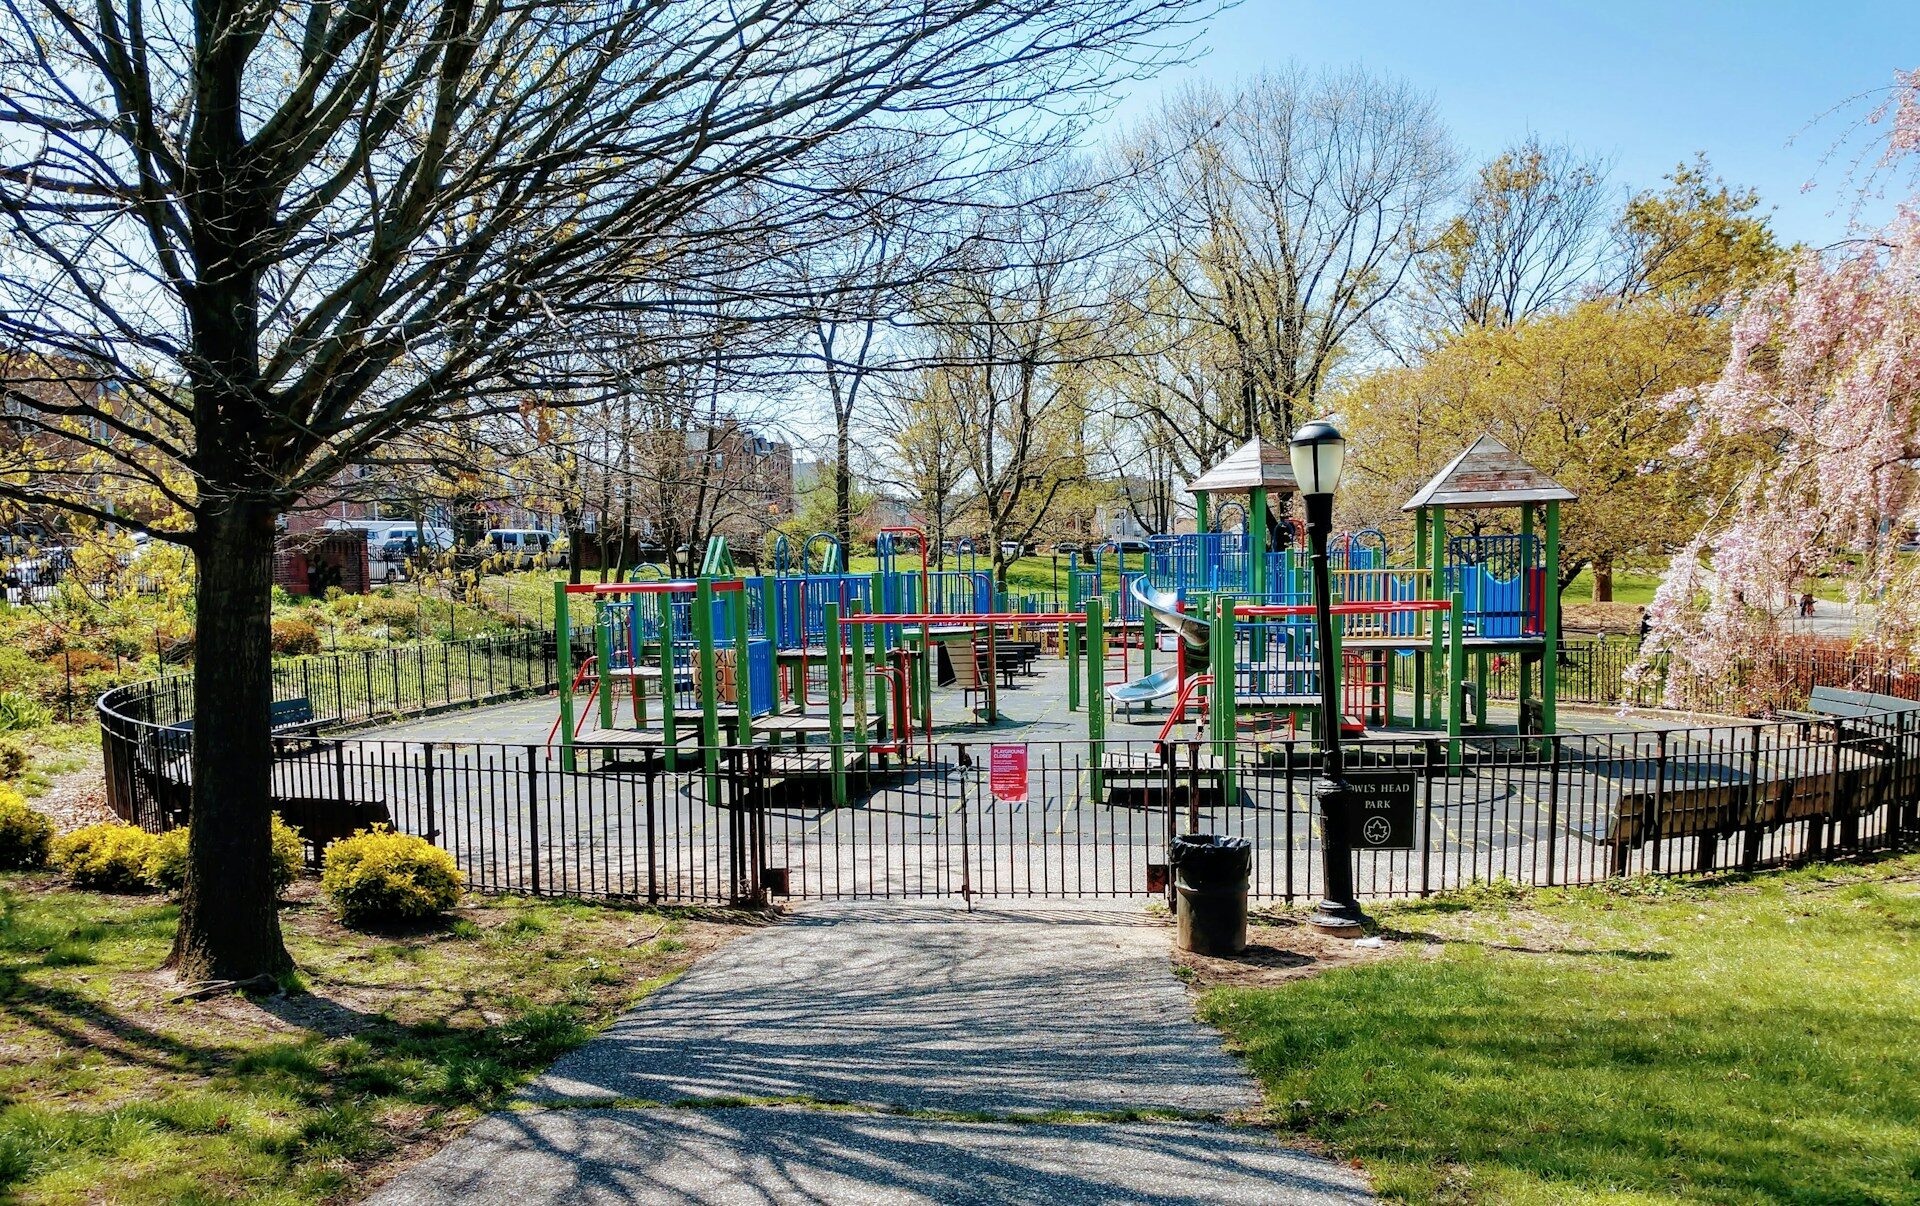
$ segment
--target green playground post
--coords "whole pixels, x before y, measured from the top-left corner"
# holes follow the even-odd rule
[[[614,727],[614,710],[612,685],[611,656],[612,641],[606,606],[602,601],[596,604],[596,620],[595,624],[598,696],[600,727],[610,732]]]
[[[1153,674],[1153,655],[1156,638],[1154,613],[1149,609],[1141,608],[1141,619],[1143,675]]]
[[[840,622],[840,607],[837,601],[830,601],[825,605],[824,634],[827,665],[827,693],[833,801],[836,807],[844,807],[848,802],[842,722],[843,717],[842,676],[844,671],[843,634]]]
[[[1466,669],[1466,657],[1463,634],[1464,624],[1464,596],[1459,590],[1451,593],[1449,619],[1448,702],[1449,765],[1457,767],[1461,761],[1461,736],[1463,728],[1464,694],[1464,681]]]
[[[1444,565],[1446,520],[1444,508],[1434,506],[1431,510],[1431,533],[1428,546],[1431,596],[1436,601],[1447,599]],[[1431,677],[1425,688],[1429,694],[1429,713],[1436,717],[1440,714],[1443,701],[1451,697],[1444,681],[1449,671],[1448,659],[1444,654],[1441,635],[1436,627],[1432,637]]]
[[[1196,505],[1196,534],[1203,534],[1209,531],[1209,497],[1207,493],[1201,492],[1195,495]]]
[[[663,592],[657,595],[658,603],[659,642],[661,673],[661,711],[663,738],[663,758],[665,767],[669,772],[677,770],[678,754],[676,703],[675,659],[673,641],[673,619],[672,594]]]
[[[1235,598],[1228,595],[1216,597],[1209,651],[1212,657],[1214,680],[1209,690],[1212,714],[1213,751],[1220,765],[1222,800],[1229,803],[1236,799],[1236,781],[1234,771],[1234,740],[1237,729],[1235,680]]]
[[[1487,694],[1490,684],[1489,655],[1484,649],[1474,654],[1476,692],[1474,704],[1475,727],[1484,729],[1487,723]]]
[[[1558,500],[1546,503],[1545,525],[1546,529],[1545,567],[1543,587],[1545,594],[1542,605],[1545,632],[1542,659],[1542,720],[1545,733],[1550,735],[1557,732],[1557,696],[1560,629],[1560,518]]]
[[[745,583],[743,579],[738,582],[740,589],[732,594],[731,607],[736,685],[737,741],[744,748],[752,744],[752,695],[749,662],[749,623]]]
[[[1086,605],[1089,652],[1087,659],[1087,689],[1089,700],[1087,728],[1090,745],[1090,795],[1096,799],[1102,798],[1105,742],[1104,671],[1105,641],[1103,603],[1097,598],[1091,598]]]
[[[1523,653],[1519,655],[1517,696],[1523,707],[1525,702],[1532,694],[1532,673],[1533,667],[1531,662]],[[1521,530],[1523,552],[1531,545],[1535,530],[1534,504],[1526,503],[1521,507]],[[1528,570],[1523,569],[1523,575]]]
[[[558,678],[562,770],[570,773],[575,771],[573,675],[569,610],[569,598],[564,580],[555,580],[554,585],[554,606],[556,641],[556,673]]]
[[[1211,731],[1216,755],[1225,757],[1236,725],[1234,679],[1234,649],[1235,599],[1229,595],[1214,596],[1209,649],[1213,681],[1210,693]]]
[[[701,740],[704,751],[703,760],[709,779],[709,792],[715,793],[717,789],[719,731],[718,718],[714,636],[712,618],[713,589],[711,577],[702,576],[697,581],[694,603],[693,625],[698,651],[699,682],[701,714]],[[717,799],[717,794],[710,794],[709,800]]]
[[[1425,728],[1427,720],[1426,679],[1430,672],[1428,651],[1415,645],[1412,652],[1413,668],[1413,707],[1412,724],[1415,729]],[[1414,527],[1415,543],[1414,564],[1416,572],[1413,576],[1416,588],[1413,593],[1415,598],[1423,598],[1431,595],[1433,591],[1423,592],[1417,591],[1417,570],[1428,565],[1428,535],[1425,512],[1424,508],[1416,511]],[[1422,613],[1416,618],[1432,626],[1434,618],[1431,613]]]

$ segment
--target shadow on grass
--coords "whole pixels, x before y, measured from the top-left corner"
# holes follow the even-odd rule
[[[0,1102],[0,1199],[63,1168],[109,1195],[136,1200],[173,1196],[165,1179],[225,1181],[244,1199],[249,1187],[272,1183],[315,1198],[341,1190],[360,1165],[451,1116],[480,1111],[589,1036],[595,1022],[617,1001],[601,989],[640,982],[639,973],[609,975],[587,949],[564,947],[570,905],[527,907],[484,929],[461,919],[386,928],[371,937],[370,954],[415,945],[470,966],[525,961],[526,990],[496,976],[463,987],[458,963],[447,968],[434,992],[435,1018],[407,1022],[358,1005],[367,995],[355,979],[357,963],[331,964],[315,973],[316,990],[249,998],[247,1003],[167,1003],[167,986],[145,978],[166,954],[178,911],[154,898],[110,898],[72,894],[20,897],[0,886],[0,1013],[6,1043],[33,1054],[9,1075]],[[112,986],[105,1000],[65,978],[76,972]],[[474,1017],[474,1025],[448,1024],[445,1017]]]

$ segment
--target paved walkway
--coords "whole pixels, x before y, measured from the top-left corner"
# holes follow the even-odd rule
[[[497,1114],[369,1198],[381,1206],[435,1203],[877,1203],[1357,1203],[1371,1200],[1355,1172],[1282,1146],[1262,1131],[1217,1120],[1258,1104],[1257,1089],[1211,1031],[1193,1021],[1189,1000],[1167,966],[1167,931],[1128,906],[1038,902],[965,911],[945,904],[845,904],[819,907],[730,943],[531,1084],[518,1108]],[[1177,1112],[1179,1120],[1117,1121],[1140,1110]],[[1067,1122],[1031,1118],[1040,1113],[1086,1116]]]

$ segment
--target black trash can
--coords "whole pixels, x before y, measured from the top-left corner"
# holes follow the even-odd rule
[[[1208,955],[1238,954],[1247,947],[1248,902],[1252,849],[1249,839],[1225,835],[1193,834],[1175,837],[1170,856],[1176,892],[1177,943],[1180,949]]]

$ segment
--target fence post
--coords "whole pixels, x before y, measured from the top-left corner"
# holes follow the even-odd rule
[[[1546,879],[1547,886],[1554,886],[1557,878],[1557,868],[1560,778],[1559,773],[1559,757],[1561,736],[1549,733],[1547,741],[1549,772],[1547,811],[1547,856]]]
[[[1749,752],[1748,769],[1748,786],[1745,823],[1742,844],[1741,866],[1744,871],[1752,871],[1757,867],[1761,834],[1760,813],[1762,789],[1760,778],[1762,727],[1754,726],[1751,731],[1752,746]]]
[[[437,813],[435,751],[434,743],[430,741],[425,743],[425,759],[423,767],[423,795],[425,810],[425,838],[439,845],[440,834]]]
[[[1285,900],[1291,905],[1295,895],[1294,825],[1295,811],[1294,799],[1296,742],[1290,738],[1284,746],[1283,781],[1286,798],[1285,833]]]
[[[1424,898],[1430,895],[1433,816],[1432,798],[1434,777],[1441,760],[1441,752],[1438,740],[1429,738],[1422,742],[1424,767],[1422,801],[1422,820],[1420,856],[1420,886],[1419,895]]]
[[[529,850],[530,894],[539,895],[542,891],[540,822],[539,778],[535,757],[538,746],[529,745],[524,748],[527,769],[526,782],[527,808],[527,838]]]
[[[1656,735],[1656,749],[1655,778],[1650,822],[1652,851],[1651,852],[1652,872],[1659,873],[1664,870],[1663,849],[1663,830],[1665,814],[1665,794],[1668,753],[1668,735],[1666,730],[1659,730]]]

